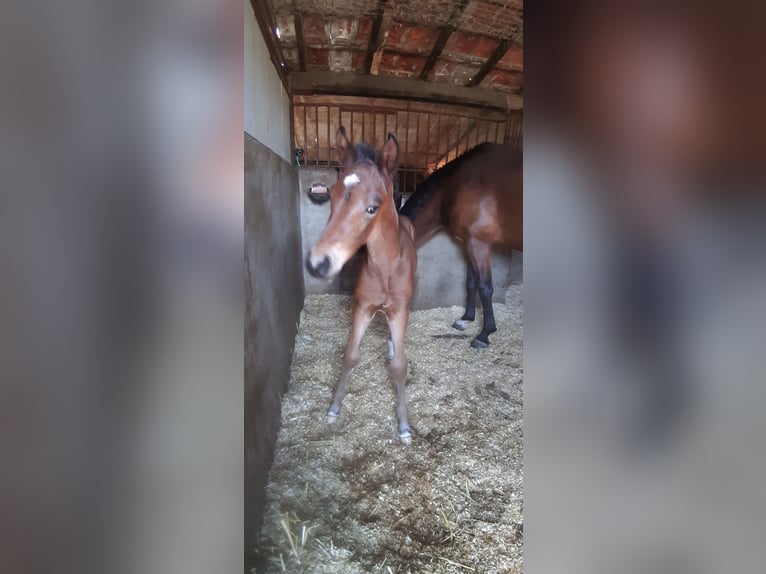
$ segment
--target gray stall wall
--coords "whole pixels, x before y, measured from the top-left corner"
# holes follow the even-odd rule
[[[245,132],[245,250],[244,254],[246,298],[245,307],[245,563],[252,563],[258,532],[261,526],[265,490],[280,418],[281,396],[287,388],[296,331],[304,296],[299,210],[297,194],[298,182],[297,169]]]
[[[301,229],[304,257],[319,239],[326,226],[330,212],[330,202],[328,201],[320,205],[313,203],[308,197],[306,192],[313,183],[321,183],[329,187],[337,181],[338,174],[334,168],[319,168],[303,167],[298,169],[299,175],[299,184]],[[315,278],[310,275],[304,267],[304,281],[307,293],[339,293],[339,277],[337,276],[329,281]]]
[[[415,310],[465,304],[466,294],[465,290],[466,264],[462,249],[456,244],[446,232],[439,232],[418,250],[418,262],[415,287],[411,308]],[[492,282],[494,287],[493,302],[505,303],[505,292],[508,285],[522,283],[522,254],[518,252],[504,251],[496,247],[492,255]],[[477,308],[482,309],[479,303]]]
[[[466,265],[461,249],[446,233],[440,232],[418,250],[418,259],[415,290],[411,304],[412,310],[465,304],[465,281]],[[329,202],[319,205],[312,203],[305,194],[313,182],[331,185],[337,181],[337,173],[334,168],[299,167],[301,229],[304,254],[315,244],[325,227],[330,213]],[[522,282],[522,254],[518,252],[506,252],[496,249],[493,253],[492,263],[494,292],[493,301],[504,303],[505,291],[508,285]],[[339,281],[337,277],[329,282],[313,278],[304,270],[304,280],[307,293],[339,293]]]

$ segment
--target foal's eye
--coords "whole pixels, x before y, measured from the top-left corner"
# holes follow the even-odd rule
[[[379,206],[377,205],[370,205],[366,208],[366,212],[371,215],[377,212]]]

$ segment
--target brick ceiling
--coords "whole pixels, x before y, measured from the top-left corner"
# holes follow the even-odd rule
[[[329,94],[391,97],[459,103],[520,110],[523,106],[523,0],[251,0],[272,57],[289,92],[296,94]]]

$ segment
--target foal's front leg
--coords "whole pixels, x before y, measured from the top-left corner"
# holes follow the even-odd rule
[[[327,422],[331,424],[336,420],[339,415],[342,400],[345,395],[346,389],[346,384],[351,372],[358,362],[360,357],[360,345],[362,338],[372,319],[374,312],[368,307],[364,307],[354,302],[352,325],[347,344],[344,352],[343,361],[340,377],[333,396],[332,402],[327,413]]]
[[[408,422],[408,412],[405,393],[405,385],[407,370],[407,360],[405,351],[404,342],[409,313],[406,306],[394,312],[387,318],[391,335],[392,350],[389,368],[397,393],[397,407],[396,411],[398,422],[398,437],[405,446],[411,444],[411,429]]]

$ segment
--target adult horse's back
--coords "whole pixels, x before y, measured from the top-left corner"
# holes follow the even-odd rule
[[[467,322],[475,320],[476,294],[478,290],[484,313],[483,329],[470,344],[478,349],[489,346],[489,335],[496,331],[492,302],[493,291],[491,265],[491,250],[494,245],[502,245],[521,251],[523,246],[523,153],[505,145],[485,143],[474,148],[436,171],[419,186],[400,211],[412,221],[415,229],[415,244],[418,249],[439,230],[444,229],[463,247],[467,259],[466,284],[466,310],[463,316],[452,325],[457,329],[464,330]]]

